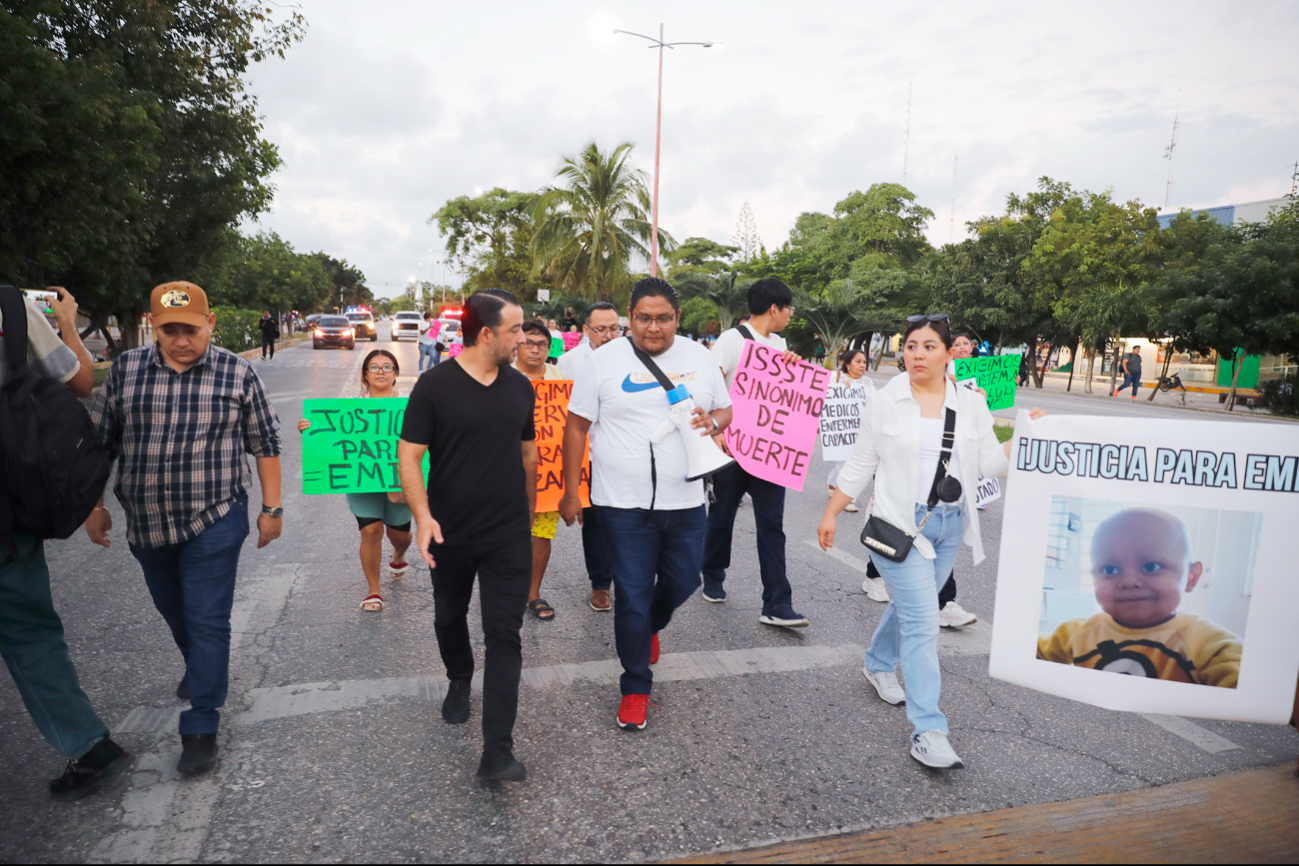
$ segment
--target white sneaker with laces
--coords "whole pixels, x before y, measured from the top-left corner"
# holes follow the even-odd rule
[[[881,699],[892,705],[897,705],[905,702],[905,692],[895,672],[875,672],[863,666],[863,673],[868,682],[874,687]]]
[[[940,627],[949,628],[959,628],[979,621],[976,615],[963,609],[954,601],[949,601],[939,612]]]
[[[844,507],[844,511],[850,513],[858,513],[859,509],[855,503],[850,503]]]
[[[943,769],[959,769],[964,767],[963,762],[951,747],[946,733],[935,730],[921,733],[912,740],[910,755],[919,762],[929,767]]]
[[[872,601],[887,603],[891,600],[885,581],[881,578],[877,579],[868,577],[863,580],[862,589]]]

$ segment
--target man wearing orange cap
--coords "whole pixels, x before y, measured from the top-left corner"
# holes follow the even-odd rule
[[[93,405],[92,416],[111,453],[120,460],[115,494],[126,512],[128,545],[140,564],[155,605],[169,627],[185,661],[185,673],[176,694],[192,706],[179,717],[183,751],[177,769],[183,776],[204,773],[216,766],[219,711],[227,696],[231,611],[240,550],[248,532],[248,490],[252,483],[244,453],[255,456],[263,504],[257,523],[260,549],[280,535],[282,526],[280,448],[280,425],[259,378],[247,360],[210,343],[216,319],[201,288],[187,281],[160,285],[152,291],[151,306],[156,344],[127,351],[116,359]],[[85,525],[91,541],[108,548],[112,520],[102,498]]]

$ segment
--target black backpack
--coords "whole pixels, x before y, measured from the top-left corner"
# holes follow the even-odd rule
[[[47,377],[27,363],[28,341],[25,297],[14,286],[0,285],[0,323],[3,327],[7,374],[0,386],[0,543],[10,544],[13,532],[22,531],[42,539],[67,539],[86,521],[104,490],[112,470],[108,452],[85,407],[65,385]]]

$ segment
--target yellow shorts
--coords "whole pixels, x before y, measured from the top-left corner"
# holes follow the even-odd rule
[[[541,512],[535,514],[531,532],[533,537],[553,540],[556,534],[559,522],[559,511]]]

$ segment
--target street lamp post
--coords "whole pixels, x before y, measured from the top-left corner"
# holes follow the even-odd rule
[[[721,44],[712,42],[681,42],[667,43],[663,41],[663,24],[660,23],[660,36],[656,38],[614,28],[614,34],[630,35],[645,39],[653,43],[650,47],[659,49],[658,87],[656,117],[656,134],[654,172],[654,184],[652,206],[651,256],[650,268],[651,276],[657,276],[659,179],[661,135],[662,84],[663,64],[663,49],[684,45],[695,45],[708,48]]]

